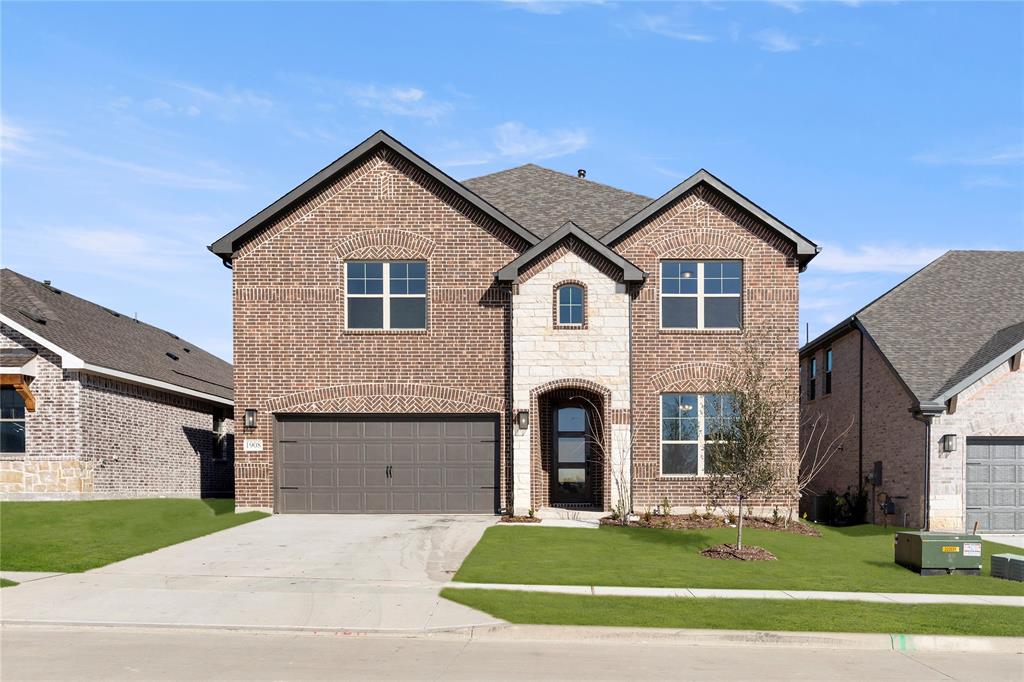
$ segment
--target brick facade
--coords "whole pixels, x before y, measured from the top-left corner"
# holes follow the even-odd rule
[[[26,413],[26,454],[0,454],[0,495],[8,499],[27,498],[124,497],[168,497],[231,496],[232,487],[231,449],[216,449],[212,414],[221,409],[199,400],[62,368],[60,357],[4,325],[0,329],[0,341],[4,348],[26,348],[37,353],[38,373],[29,386],[36,399],[36,411]],[[231,420],[225,420],[225,432],[230,439]]]
[[[862,483],[869,496],[868,520],[884,521],[877,509],[877,497],[882,491],[894,499],[896,512],[889,522],[918,528],[923,522],[925,424],[911,415],[915,400],[869,338],[863,339],[863,429],[859,423],[861,333],[854,329],[832,341],[833,361],[832,392],[826,395],[824,387],[825,346],[815,352],[818,368],[815,400],[808,400],[809,357],[804,358],[801,369],[802,385],[801,389],[802,441],[810,439],[810,424],[820,416],[819,426],[824,427],[827,418],[826,443],[850,427],[842,442],[843,449],[833,456],[812,485],[814,495],[831,490],[840,495],[849,490],[856,493]],[[883,486],[873,489],[862,480],[871,472],[876,461],[882,462]]]
[[[784,383],[789,404],[778,458],[792,462],[797,449],[797,350],[798,262],[793,244],[706,185],[698,186],[613,247],[650,275],[643,285],[626,288],[616,267],[584,245],[567,239],[521,270],[516,288],[496,284],[495,273],[530,247],[526,241],[497,224],[389,149],[370,153],[237,245],[233,257],[235,410],[257,409],[257,427],[240,435],[236,443],[236,501],[240,506],[270,508],[274,505],[274,415],[296,412],[441,413],[492,412],[500,415],[500,507],[520,512],[548,504],[548,464],[541,443],[551,429],[542,416],[551,397],[573,390],[593,398],[624,459],[629,451],[631,414],[637,433],[631,475],[636,505],[657,505],[667,496],[675,507],[705,508],[702,479],[659,476],[661,391],[708,391],[747,339],[756,339],[773,375]],[[659,329],[659,261],[664,258],[743,259],[743,327],[741,331],[663,331]],[[345,330],[344,261],[354,259],[425,259],[428,273],[426,330],[415,331]],[[556,328],[553,305],[554,287],[568,280],[585,286],[586,325],[571,329]],[[600,502],[609,509],[613,489],[607,468],[600,475]],[[524,431],[509,423],[517,410],[531,410],[530,428]],[[243,438],[262,439],[262,452],[243,452]]]
[[[624,237],[613,247],[649,275],[644,285],[632,288],[632,358],[633,427],[636,431],[633,456],[633,502],[637,509],[659,506],[666,497],[674,510],[703,509],[707,502],[704,480],[698,477],[672,477],[660,475],[660,395],[665,392],[707,392],[714,389],[716,380],[741,352],[746,339],[756,343],[771,378],[782,382],[791,409],[787,409],[780,435],[779,463],[794,461],[798,443],[798,264],[794,246],[709,187],[699,186],[643,226]],[[660,328],[660,261],[664,259],[741,259],[743,271],[742,330],[664,330]],[[788,499],[754,500],[755,506],[787,508]]]

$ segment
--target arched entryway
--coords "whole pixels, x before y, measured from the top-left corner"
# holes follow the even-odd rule
[[[538,427],[532,440],[531,455],[533,475],[532,501],[534,508],[553,507],[590,510],[610,508],[609,490],[610,428],[607,410],[609,393],[597,384],[581,381],[562,383],[534,393],[534,410],[538,417]]]

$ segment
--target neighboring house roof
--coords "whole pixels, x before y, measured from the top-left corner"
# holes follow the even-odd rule
[[[802,356],[814,351],[854,324],[863,328],[920,404],[942,403],[980,378],[1024,348],[1024,251],[949,251],[800,350]]]
[[[522,225],[541,237],[546,237],[568,222],[573,222],[598,239],[652,202],[651,198],[531,164],[518,167],[463,181],[464,185],[502,210]]]
[[[61,356],[66,368],[82,370],[157,387],[169,391],[230,405],[233,398],[233,365],[170,333],[5,268],[0,273],[0,319],[14,329]]]
[[[405,146],[385,132],[380,130],[267,207],[221,238],[207,248],[226,261],[230,260],[234,252],[245,238],[259,230],[287,209],[317,190],[337,175],[366,156],[375,152],[383,146],[397,154],[464,200],[531,244],[540,241],[538,237],[517,223],[502,212]]]
[[[565,224],[496,273],[496,279],[503,281],[515,281],[521,269],[565,239],[574,237],[617,267],[622,271],[622,277],[623,281],[631,282],[642,281],[645,275],[640,269],[619,254],[603,244],[590,234],[571,221]]]

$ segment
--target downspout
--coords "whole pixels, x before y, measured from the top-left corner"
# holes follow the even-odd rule
[[[923,527],[924,532],[930,530],[930,454],[931,436],[932,418],[929,416],[925,422],[925,453],[923,494],[924,492],[923,508],[924,512]]]
[[[862,331],[859,332],[859,385],[858,408],[858,495],[863,495],[864,474],[863,473],[863,418],[864,414],[863,393],[864,383],[863,379],[864,357],[864,335]],[[872,510],[874,509],[875,500],[871,500]]]
[[[634,418],[635,410],[633,371],[633,346],[632,342],[633,328],[633,298],[627,285],[626,289],[628,305],[627,353],[629,384],[630,422],[630,432],[628,442],[630,446],[628,454],[629,490],[630,509],[624,510],[628,514],[633,514],[634,484],[633,468],[634,460],[633,445],[636,439]],[[646,280],[646,273],[643,278]]]

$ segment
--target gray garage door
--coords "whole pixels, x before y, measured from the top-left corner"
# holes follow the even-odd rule
[[[496,417],[464,416],[320,416],[299,415],[278,417],[276,457],[277,511],[287,513],[496,513],[497,426]]]
[[[973,438],[967,437],[966,499],[967,530],[972,529],[976,520],[980,531],[997,532],[1024,532],[1024,437]]]

